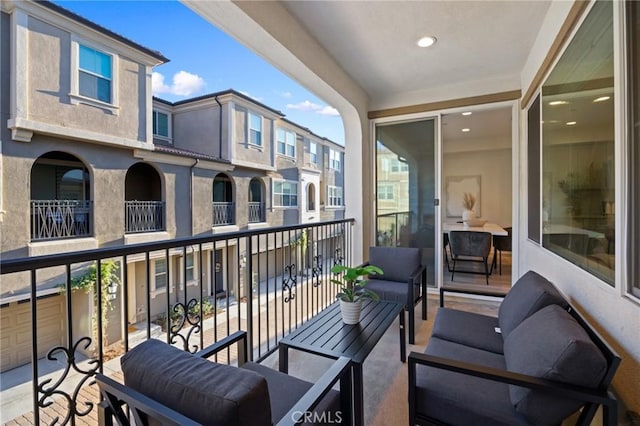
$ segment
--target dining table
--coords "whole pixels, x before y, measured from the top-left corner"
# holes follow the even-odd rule
[[[447,233],[451,231],[468,231],[485,232],[489,232],[495,236],[508,236],[508,232],[500,226],[494,223],[487,222],[482,226],[468,226],[463,223],[443,223],[443,231]]]

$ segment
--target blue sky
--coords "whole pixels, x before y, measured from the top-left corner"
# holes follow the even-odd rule
[[[54,1],[59,5],[148,48],[160,52],[171,61],[154,69],[154,95],[170,101],[176,101],[228,89],[235,89],[285,114],[288,119],[338,143],[344,144],[344,133],[342,121],[336,110],[229,36],[177,1]]]

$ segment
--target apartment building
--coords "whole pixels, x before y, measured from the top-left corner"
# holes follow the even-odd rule
[[[152,97],[151,70],[168,60],[162,55],[49,2],[4,1],[1,10],[1,129],[0,218],[2,229],[2,255],[5,259],[90,249],[280,225],[312,222],[344,217],[342,147],[285,118],[284,114],[232,90],[173,103]],[[149,261],[133,256],[127,257],[128,324],[144,320],[148,314],[140,302],[150,293],[152,318],[166,303],[166,290],[188,287],[194,293],[198,277],[209,284],[208,296],[228,295],[227,283],[244,279],[236,275],[246,247],[210,246],[197,249],[155,253]],[[29,280],[13,277],[3,280],[0,295],[3,340],[17,344],[2,344],[2,371],[28,361],[29,352],[19,345],[29,333],[29,322],[20,320],[28,315],[29,305],[20,303],[31,297]],[[38,275],[39,325],[47,328],[47,341],[39,345],[45,349],[66,342],[65,300],[58,287],[65,270],[51,270]],[[122,304],[116,304],[110,325],[118,336]],[[74,303],[92,305],[89,295],[74,295]],[[91,325],[89,320],[74,327],[79,336]],[[88,265],[78,265],[70,273],[81,275]],[[221,264],[232,265],[224,275]],[[282,244],[271,249],[283,250]]]

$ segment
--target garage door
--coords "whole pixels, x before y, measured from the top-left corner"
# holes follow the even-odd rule
[[[0,309],[0,372],[31,362],[31,303],[13,303]],[[38,347],[39,357],[44,357],[52,347],[66,344],[66,329],[65,298],[61,295],[56,295],[37,300],[38,334]]]

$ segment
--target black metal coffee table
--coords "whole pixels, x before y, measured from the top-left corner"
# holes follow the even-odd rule
[[[349,357],[352,362],[354,409],[354,424],[358,426],[363,424],[363,362],[392,323],[396,317],[400,317],[400,358],[402,362],[406,362],[405,321],[403,310],[403,305],[395,302],[385,301],[376,302],[368,300],[363,303],[360,323],[355,325],[347,325],[342,322],[339,303],[334,303],[308,322],[282,339],[279,343],[279,369],[283,372],[288,372],[288,350],[291,348],[322,356],[336,359],[342,356]]]

